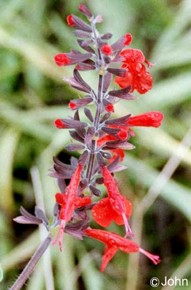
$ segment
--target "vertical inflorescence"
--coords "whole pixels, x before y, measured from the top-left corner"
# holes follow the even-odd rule
[[[78,239],[91,238],[96,239],[105,244],[105,251],[102,258],[101,271],[105,269],[108,263],[118,250],[128,253],[141,252],[152,260],[154,264],[158,264],[160,260],[158,256],[153,255],[139,247],[133,240],[134,236],[129,223],[129,219],[133,211],[131,202],[120,193],[114,178],[114,173],[126,168],[119,163],[124,160],[125,150],[131,150],[135,147],[130,143],[130,139],[136,135],[133,130],[134,126],[160,127],[163,117],[162,113],[157,111],[148,112],[134,116],[130,114],[116,118],[112,116],[116,102],[122,99],[128,101],[136,99],[132,94],[135,90],[142,95],[152,88],[152,77],[148,70],[152,64],[146,60],[141,50],[127,47],[132,43],[132,37],[130,33],[125,34],[112,44],[108,43],[112,37],[111,33],[100,34],[95,26],[104,20],[100,15],[94,16],[84,4],[79,4],[79,11],[87,17],[87,23],[73,14],[67,17],[67,22],[74,30],[74,34],[81,49],[55,55],[55,61],[58,66],[74,65],[73,76],[64,80],[71,86],[85,95],[79,99],[70,100],[69,108],[74,111],[73,117],[55,120],[55,126],[59,129],[69,129],[69,133],[74,141],[65,148],[70,151],[80,151],[79,159],[72,157],[70,164],[66,164],[55,158],[51,175],[57,179],[60,192],[55,194],[54,222],[50,224],[41,210],[36,209],[36,216],[32,216],[23,209],[21,210],[22,216],[15,219],[19,222],[44,224],[50,233],[54,244],[58,243],[61,251],[65,232]],[[82,78],[80,71],[94,70],[97,77],[97,89],[93,88]],[[113,222],[124,227],[124,237],[98,227],[106,228]],[[105,186],[107,194],[104,197],[100,189],[100,183]],[[92,218],[99,226],[95,229],[89,226]],[[84,111],[85,119],[81,120],[80,109]]]
[[[66,147],[72,151],[80,150],[82,154],[79,160],[72,158],[71,165],[67,165],[55,159],[53,176],[57,177],[62,193],[56,193],[56,201],[59,205],[60,228],[54,243],[58,242],[62,249],[63,234],[72,228],[76,236],[87,236],[102,241],[106,246],[101,268],[102,272],[109,261],[119,249],[125,252],[135,252],[139,251],[147,255],[156,265],[159,261],[159,257],[151,255],[143,250],[130,239],[133,235],[128,219],[132,212],[132,203],[120,193],[114,178],[114,173],[125,168],[118,164],[124,159],[124,150],[130,150],[135,148],[129,141],[134,134],[132,127],[137,126],[146,126],[159,127],[163,118],[162,112],[149,112],[136,116],[127,115],[117,118],[112,117],[115,103],[121,99],[129,101],[135,98],[131,93],[136,90],[142,95],[152,88],[152,77],[148,70],[151,65],[140,50],[126,47],[132,43],[132,36],[129,32],[112,44],[107,43],[112,37],[111,33],[100,35],[95,26],[104,19],[99,15],[95,17],[85,5],[80,4],[79,10],[87,17],[88,23],[74,15],[68,15],[67,20],[68,25],[73,27],[77,41],[84,53],[74,49],[68,53],[60,53],[55,56],[55,61],[58,66],[74,65],[73,77],[66,79],[69,85],[85,94],[82,98],[71,100],[68,107],[75,111],[74,116],[67,119],[56,119],[55,126],[60,129],[69,129],[70,136],[76,141]],[[89,225],[90,216],[99,226],[108,227],[113,221],[118,225],[124,225],[125,238],[101,229],[92,229]],[[92,88],[81,76],[80,71],[88,71],[93,69],[98,77],[97,89]],[[103,197],[98,186],[103,183],[107,191],[107,197]],[[79,108],[83,108],[87,121],[81,121],[79,112]],[[113,80],[121,89],[110,89]],[[92,103],[95,108],[95,114],[90,110],[91,106],[86,106]],[[67,187],[64,180],[71,179]]]

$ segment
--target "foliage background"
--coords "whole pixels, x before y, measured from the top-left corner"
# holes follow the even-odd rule
[[[52,247],[29,280],[25,289],[90,290],[123,290],[150,289],[149,280],[153,275],[164,281],[164,277],[188,278],[189,286],[157,287],[162,290],[173,289],[191,289],[191,273],[190,269],[191,259],[191,231],[190,227],[191,215],[191,152],[189,148],[191,141],[191,116],[191,0],[97,0],[95,1],[86,1],[93,11],[104,16],[104,23],[100,25],[101,31],[112,31],[115,39],[127,32],[132,32],[134,39],[133,46],[142,49],[149,60],[156,64],[151,70],[156,82],[152,91],[133,102],[125,103],[121,102],[117,105],[116,114],[139,113],[151,110],[161,110],[165,115],[163,126],[159,129],[136,129],[137,136],[133,141],[137,149],[127,154],[124,162],[129,169],[117,175],[118,183],[122,193],[127,195],[134,202],[134,212],[132,223],[136,241],[145,248],[162,256],[162,262],[157,268],[142,256],[118,254],[112,261],[103,275],[98,270],[103,249],[102,244],[86,239],[82,242],[76,241],[66,236],[62,254],[56,247]],[[66,24],[66,15],[77,12],[79,1],[49,0],[0,0],[0,119],[0,281],[0,289],[7,289],[17,276],[45,233],[33,227],[17,225],[12,220],[18,213],[21,205],[32,212],[35,204],[45,207],[47,214],[51,216],[55,193],[58,189],[53,179],[47,176],[48,169],[52,167],[52,157],[57,155],[65,159],[71,157],[63,149],[69,140],[68,134],[56,130],[53,125],[53,119],[67,116],[69,112],[67,105],[70,98],[78,97],[78,94],[63,83],[62,78],[72,73],[70,68],[57,68],[53,61],[53,57],[57,52],[68,51],[77,45],[70,28]],[[87,77],[94,85],[95,81],[94,73]],[[110,230],[121,231],[112,226]]]

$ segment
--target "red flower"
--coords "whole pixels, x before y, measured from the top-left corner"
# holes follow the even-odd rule
[[[75,25],[75,23],[74,23],[72,15],[68,15],[66,19],[67,20],[67,24],[70,26],[74,27]]]
[[[61,205],[60,216],[61,221],[61,225],[57,236],[53,243],[57,243],[58,240],[60,248],[62,251],[62,242],[64,233],[64,229],[66,224],[66,222],[70,221],[71,218],[73,214],[75,208],[75,204],[77,196],[78,189],[80,181],[82,169],[82,165],[78,164],[77,168],[72,177],[70,181],[70,183],[66,189],[65,193],[63,194],[58,193],[55,197],[57,202]]]
[[[164,117],[162,113],[157,111],[152,111],[154,112],[149,112],[139,115],[131,117],[126,121],[127,125],[132,126],[139,126],[154,127],[158,127],[160,126],[162,121]]]
[[[134,133],[130,127],[135,126],[152,127],[156,127],[156,128],[160,126],[164,117],[164,116],[161,112],[157,111],[150,111],[152,112],[148,112],[138,115],[129,117],[126,121],[120,124],[116,124],[114,123],[109,125],[110,128],[116,128],[121,130],[115,135],[120,135],[120,131],[121,132],[121,136],[123,136],[123,131],[127,132],[127,137],[128,135],[128,134],[133,137],[135,136]],[[124,139],[125,137],[125,132],[124,134]]]
[[[131,86],[131,92],[135,90],[137,90],[140,94],[144,94],[145,93],[152,88],[152,84],[153,82],[152,77],[149,72],[147,72],[145,65],[145,64],[149,64],[148,63],[143,54],[140,50],[136,49],[125,49],[127,50],[123,50],[120,54],[123,58],[123,63],[122,68],[125,68],[127,71],[125,76],[123,77],[117,77],[115,78],[115,82],[122,88],[126,87]]]
[[[156,266],[159,262],[160,264],[160,259],[158,255],[153,255],[139,247],[136,243],[126,238],[124,238],[112,232],[108,232],[103,230],[89,228],[84,231],[85,235],[86,235],[92,238],[100,241],[105,244],[106,248],[104,254],[102,258],[101,271],[103,272],[107,266],[109,262],[117,252],[119,249],[123,252],[128,253],[140,252],[147,256]]]
[[[111,55],[112,53],[112,47],[108,44],[104,44],[103,46],[102,44],[101,50],[103,54],[107,55]]]
[[[120,193],[114,178],[109,171],[106,166],[102,166],[102,173],[104,181],[104,185],[106,186],[108,195],[108,201],[114,212],[116,212],[116,217],[119,215],[123,221],[123,223],[125,226],[126,231],[126,235],[132,235],[132,232],[127,219],[130,216],[132,209],[131,203],[123,196]],[[97,209],[98,213],[100,211],[99,207],[106,206],[101,204],[98,207],[97,205]],[[94,209],[94,218],[96,213],[96,209]],[[108,220],[110,219],[109,212],[108,214]]]
[[[56,200],[57,203],[61,205],[60,213],[59,216],[61,220],[65,220],[65,216],[67,203],[68,201],[68,196],[65,194],[61,193],[57,193],[55,196]],[[77,208],[79,208],[87,205],[91,203],[91,198],[89,197],[76,197],[74,198],[72,206],[74,211]]]
[[[125,40],[124,41],[124,45],[128,46],[129,45],[131,44],[132,40],[133,39],[131,34],[129,33],[124,35]]]
[[[55,61],[58,66],[62,66],[69,65],[71,62],[67,55],[64,53],[60,53],[62,54],[57,54],[54,58]]]

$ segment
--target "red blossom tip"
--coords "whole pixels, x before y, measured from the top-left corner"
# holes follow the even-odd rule
[[[59,129],[65,128],[65,126],[62,120],[60,119],[56,119],[54,122],[55,127]]]
[[[58,66],[63,66],[68,65],[72,62],[70,60],[65,53],[60,53],[62,54],[57,54],[54,58],[55,61]]]
[[[129,45],[132,43],[132,39],[133,39],[131,34],[129,33],[124,35],[125,40],[124,41],[124,45],[128,46]]]
[[[112,47],[108,44],[104,44],[101,48],[102,53],[108,56],[112,54]]]
[[[105,106],[106,111],[109,112],[114,112],[114,108],[113,104],[109,104]]]
[[[72,15],[68,15],[66,19],[67,20],[67,24],[70,26],[74,27],[75,25],[73,18],[73,16]]]
[[[74,110],[78,108],[77,104],[71,101],[70,101],[68,106],[69,106],[70,109]]]
[[[159,256],[158,255],[154,255],[149,252],[144,250],[141,248],[139,248],[139,252],[143,253],[143,254],[149,258],[154,264],[154,265],[158,265],[161,261]]]

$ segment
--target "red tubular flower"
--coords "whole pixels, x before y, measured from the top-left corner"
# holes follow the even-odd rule
[[[162,113],[157,111],[152,111],[154,112],[149,112],[139,115],[131,117],[126,121],[127,125],[132,126],[139,126],[154,127],[158,127],[160,126],[162,121],[164,117]]]
[[[132,40],[133,39],[131,34],[129,33],[124,35],[125,40],[124,41],[124,45],[128,46],[129,45],[131,44]]]
[[[60,53],[62,54],[57,54],[54,58],[55,61],[58,66],[62,66],[69,65],[71,62],[67,55],[64,53]]]
[[[66,198],[64,198],[64,206],[62,209],[62,216],[60,216],[61,219],[66,221],[67,222],[70,220],[73,213],[74,207],[74,202],[77,196],[78,189],[81,175],[82,169],[82,165],[80,164],[78,164],[77,168],[73,175],[67,188],[65,194]],[[58,201],[60,201],[60,196],[57,198],[59,198]]]
[[[89,228],[84,231],[84,234],[105,244],[106,248],[104,254],[102,258],[101,271],[103,272],[107,266],[109,262],[117,252],[119,250],[126,253],[134,253],[139,251],[140,252],[147,256],[156,265],[161,262],[159,256],[155,255],[152,254],[146,251],[139,247],[136,243],[131,240],[122,237],[112,232],[108,232],[104,230],[94,229]]]
[[[66,194],[62,193],[56,193],[55,198],[57,203],[61,205],[60,213],[59,216],[61,220],[65,220],[65,211],[68,200],[68,196]],[[74,209],[79,208],[90,204],[91,202],[91,198],[89,197],[75,197],[75,199],[73,201],[73,210],[76,210]]]
[[[72,15],[68,15],[66,19],[67,20],[67,24],[70,26],[74,27],[75,25],[75,23],[74,23]]]
[[[103,166],[102,169],[102,173],[104,181],[104,185],[106,186],[109,200],[111,206],[116,213],[122,217],[124,225],[125,225],[126,233],[126,235],[132,235],[132,232],[127,219],[130,216],[132,208],[131,205],[132,204],[128,201],[127,201],[125,197],[121,195],[119,191],[114,178],[109,171],[106,166]]]
[[[107,56],[112,54],[112,47],[108,44],[104,44],[103,46],[102,44],[101,50],[103,54],[107,55]]]
[[[152,84],[153,82],[152,77],[148,71],[146,69],[145,64],[147,64],[148,63],[143,54],[141,50],[135,49],[126,49],[121,52],[120,56],[123,57],[123,63],[122,68],[124,68],[128,71],[124,77],[117,77],[115,78],[115,82],[122,88],[126,87],[131,86],[131,92],[135,90],[137,90],[140,94],[144,94],[145,93],[152,88]]]
[[[60,214],[61,224],[58,234],[54,242],[52,243],[56,244],[58,240],[61,251],[62,249],[62,243],[65,225],[66,225],[66,222],[70,221],[71,218],[75,208],[75,203],[77,196],[78,189],[80,181],[82,169],[82,165],[78,163],[78,165],[75,172],[70,181],[70,183],[66,189],[66,190],[64,194],[56,194],[55,199],[56,197],[56,202],[60,204],[61,206]]]

